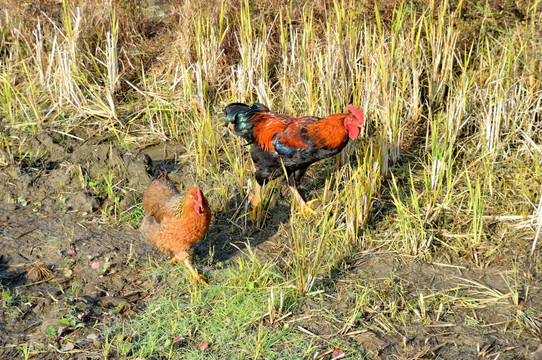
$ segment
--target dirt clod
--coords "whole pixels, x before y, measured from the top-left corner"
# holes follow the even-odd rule
[[[93,212],[99,209],[100,205],[99,201],[94,197],[85,192],[81,191],[68,201],[68,206],[73,209],[77,210],[81,212]]]

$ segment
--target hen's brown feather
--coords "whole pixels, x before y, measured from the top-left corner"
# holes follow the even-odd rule
[[[183,261],[188,258],[189,251],[198,241],[202,239],[209,226],[211,218],[211,212],[206,198],[201,193],[201,204],[198,204],[198,194],[202,191],[196,187],[190,189],[184,194],[180,194],[173,183],[167,178],[167,172],[162,171],[151,183],[145,191],[143,199],[143,205],[146,215],[141,224],[141,231],[149,242],[155,247],[167,255],[173,257],[179,261]]]
[[[186,211],[184,215],[180,217],[165,217],[160,224],[161,228],[158,241],[155,246],[167,255],[175,258],[179,261],[184,261],[188,256],[189,251],[196,243],[202,239],[209,226],[211,218],[211,213],[207,204],[205,204],[205,209],[203,213],[199,214],[195,213],[190,207],[186,207]]]

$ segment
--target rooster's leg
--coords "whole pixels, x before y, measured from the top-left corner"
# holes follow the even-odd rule
[[[251,217],[252,221],[256,224],[260,224],[262,215],[262,210],[260,207],[263,196],[263,186],[256,182],[255,193],[253,197],[251,198],[251,202],[253,206]]]
[[[263,188],[260,184],[256,182],[255,194],[254,195],[251,199],[251,202],[254,208],[256,208],[259,206],[263,196]]]
[[[339,171],[343,164],[342,152],[341,152],[336,155],[337,171]]]
[[[314,199],[308,202],[306,202],[298,191],[294,186],[290,186],[290,188],[293,194],[295,200],[298,204],[297,212],[298,211],[305,215],[308,213],[312,214],[316,214],[316,212],[309,206],[316,201],[318,199]]]

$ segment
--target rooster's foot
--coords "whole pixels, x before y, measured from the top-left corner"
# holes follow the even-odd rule
[[[265,212],[260,205],[256,206],[253,206],[253,208],[250,214],[251,219],[253,224],[257,226],[261,226],[265,220],[266,216]]]
[[[314,199],[307,202],[303,202],[299,204],[296,210],[304,216],[311,215],[315,215],[316,213],[316,211],[311,208],[311,206],[313,203],[318,201],[318,199]]]

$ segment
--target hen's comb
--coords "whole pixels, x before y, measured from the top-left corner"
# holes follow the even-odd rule
[[[198,186],[196,189],[196,193],[198,204],[202,204],[203,202],[203,198],[201,190]]]
[[[352,104],[349,104],[347,108],[361,123],[363,126],[364,122],[364,117],[363,110],[361,109],[355,108],[357,107]]]

